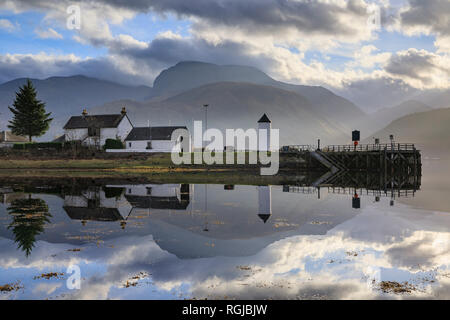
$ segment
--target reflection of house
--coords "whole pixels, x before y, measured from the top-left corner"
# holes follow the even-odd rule
[[[125,198],[133,208],[150,209],[162,209],[185,210],[188,206],[190,202],[190,185],[186,184],[165,184],[161,185],[157,184],[149,184],[145,185],[124,185],[120,187],[125,189]],[[110,186],[114,188],[119,186]]]
[[[13,134],[9,131],[1,131],[0,134],[0,147],[11,147],[16,143],[23,143],[28,142],[28,138],[27,138],[23,136],[18,136]]]
[[[120,193],[112,192],[106,188],[102,189],[98,188],[92,188],[88,190],[83,191],[81,195],[66,195],[64,202],[64,209],[71,219],[80,220],[107,221],[116,221],[124,219],[128,216],[132,209],[130,205],[123,195],[123,189]]]
[[[265,224],[270,217],[272,213],[271,200],[271,186],[258,186],[258,200],[259,206],[258,211],[258,215]]]
[[[82,116],[72,116],[68,121],[64,127],[65,133],[65,141],[81,141],[83,145],[100,147],[104,145],[107,139],[119,139],[123,142],[133,128],[132,124],[127,115],[124,107],[120,114],[92,115],[87,114],[86,110],[83,111]]]

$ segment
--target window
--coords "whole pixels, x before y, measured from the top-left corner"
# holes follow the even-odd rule
[[[129,145],[129,149],[130,148],[132,147],[132,143],[130,141],[128,145]]]
[[[145,149],[152,149],[152,143],[153,142],[149,141],[147,143],[147,148]]]
[[[93,127],[89,127],[88,130],[88,136],[92,137],[93,136],[99,136],[100,134],[100,129],[98,128]]]

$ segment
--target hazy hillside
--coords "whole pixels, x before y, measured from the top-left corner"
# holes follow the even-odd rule
[[[333,119],[338,127],[339,125],[342,130],[349,131],[352,127],[355,119],[364,115],[364,112],[351,102],[322,87],[314,86],[293,85],[277,81],[273,79],[263,72],[253,67],[241,66],[221,66],[208,63],[185,61],[165,70],[155,79],[153,87],[153,96],[167,96],[175,93],[179,93],[207,84],[218,82],[247,82],[256,84],[269,85],[282,89],[295,92],[305,97],[323,114]]]
[[[426,112],[418,113],[409,115],[396,120],[383,129],[374,134],[375,137],[379,137],[383,142],[387,142],[390,134],[394,134],[396,141],[401,142],[415,143],[422,149],[428,152],[441,154],[450,152],[450,130],[449,126],[450,120],[450,109],[439,109]]]
[[[434,108],[450,108],[450,90],[445,90],[441,91],[433,91],[421,94],[416,96],[415,99],[418,100],[422,101],[424,103],[429,105]]]
[[[53,77],[43,80],[31,79],[38,92],[38,98],[46,102],[47,110],[52,112],[55,121],[52,125],[51,132],[45,136],[49,138],[53,138],[55,132],[60,131],[62,126],[69,116],[81,113],[83,108],[88,108],[111,101],[122,99],[144,100],[150,96],[151,88],[143,86],[136,87],[126,86],[112,82],[81,76],[73,76],[69,77]],[[0,87],[0,129],[4,129],[11,116],[8,106],[12,104],[15,98],[15,93],[26,81],[25,77],[1,84]]]
[[[361,121],[362,125],[360,127],[363,137],[371,136],[375,132],[386,126],[393,121],[404,116],[415,113],[429,111],[433,109],[429,106],[419,101],[410,100],[403,103],[397,106],[382,109],[368,115]]]
[[[255,127],[257,121],[266,112],[272,121],[273,128],[280,128],[281,144],[314,144],[320,137],[324,143],[342,143],[348,141],[348,133],[341,130],[332,120],[328,119],[305,98],[297,93],[269,86],[246,83],[223,82],[202,86],[163,100],[140,103],[129,101],[117,101],[92,109],[91,113],[119,112],[122,106],[126,106],[130,117],[134,124],[147,126],[148,120],[151,125],[186,125],[190,127],[193,120],[203,120],[205,117],[203,105],[207,101],[210,105],[208,112],[208,127],[213,127],[221,129],[230,128],[246,128]]]

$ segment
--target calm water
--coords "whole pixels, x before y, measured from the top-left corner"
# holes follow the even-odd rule
[[[186,298],[301,299],[450,298],[450,203],[445,178],[449,164],[438,161],[425,162],[421,189],[407,197],[357,190],[358,196],[354,201],[354,189],[319,189],[310,187],[176,184],[148,184],[144,185],[110,184],[72,189],[44,186],[27,191],[27,185],[4,185],[0,191],[0,285],[16,284],[14,291],[0,293],[0,299],[93,299],[182,299]],[[82,280],[80,290],[69,290],[66,283],[70,275],[66,268],[74,265],[79,266]],[[47,279],[41,275],[48,273],[59,273]],[[401,287],[383,286],[395,281]]]

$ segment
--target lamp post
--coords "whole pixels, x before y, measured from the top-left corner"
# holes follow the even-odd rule
[[[208,128],[207,123],[207,109],[209,106],[209,104],[204,104],[203,106],[205,109],[205,132],[206,132]],[[205,144],[205,148],[203,149],[206,149],[206,141]]]

